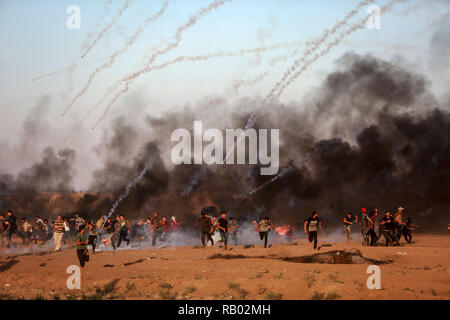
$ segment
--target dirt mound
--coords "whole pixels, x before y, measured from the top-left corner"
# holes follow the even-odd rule
[[[294,257],[290,257],[282,258],[283,261],[301,263],[311,263],[334,264],[384,264],[391,263],[393,260],[380,260],[368,258],[364,257],[360,251],[356,249],[352,249],[348,250],[335,250],[306,256]]]

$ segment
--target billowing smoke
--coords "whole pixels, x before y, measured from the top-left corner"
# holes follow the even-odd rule
[[[381,212],[402,206],[411,217],[425,228],[445,223],[448,216],[446,211],[450,203],[447,193],[450,188],[450,105],[439,101],[429,92],[430,82],[421,75],[374,57],[347,53],[338,60],[336,70],[328,75],[320,86],[311,91],[303,100],[286,104],[273,101],[255,123],[255,128],[280,128],[280,171],[277,177],[260,175],[260,165],[173,165],[170,160],[170,135],[177,127],[193,131],[193,120],[202,120],[205,128],[242,128],[250,115],[259,107],[261,99],[244,98],[238,101],[239,109],[229,104],[226,98],[208,98],[194,106],[188,106],[157,116],[139,114],[145,122],[137,122],[135,118],[118,117],[104,131],[103,138],[95,150],[104,165],[94,172],[89,192],[77,200],[70,210],[93,218],[107,213],[129,184],[143,171],[142,179],[129,189],[129,193],[117,207],[115,213],[134,218],[149,217],[154,209],[166,217],[174,215],[190,227],[203,207],[214,205],[219,211],[223,210],[243,223],[269,216],[277,224],[299,224],[314,210],[318,210],[328,225],[339,222],[346,211],[358,212],[361,207],[378,207]],[[68,150],[55,151],[47,148],[42,159],[16,176],[5,173],[1,178],[2,195],[12,185],[34,186],[37,190],[68,191],[72,175],[70,170],[75,154]]]

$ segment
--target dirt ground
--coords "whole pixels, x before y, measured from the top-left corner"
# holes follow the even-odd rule
[[[104,251],[95,253],[82,271],[80,289],[67,290],[66,280],[70,275],[65,271],[69,265],[78,265],[75,249],[68,248],[60,252],[35,252],[19,255],[12,255],[0,250],[0,299],[237,299],[436,299],[450,300],[450,235],[415,235],[415,243],[394,247],[363,247],[360,242],[329,242],[319,238],[319,242],[324,245],[320,251],[314,251],[311,244],[304,239],[298,239],[293,243],[276,244],[266,249],[259,245],[249,248],[240,245],[231,247],[227,252],[217,247],[178,247],[174,248]],[[365,258],[393,261],[381,266],[381,289],[368,290],[366,283],[369,276],[366,271],[369,264],[332,264],[288,262],[277,258],[302,256],[338,250],[348,250],[352,248],[359,249]],[[210,259],[218,253],[230,255],[243,255],[239,258],[229,259]]]

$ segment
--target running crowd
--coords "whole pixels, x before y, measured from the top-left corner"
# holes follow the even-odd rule
[[[0,246],[9,248],[13,244],[12,239],[14,234],[21,239],[23,245],[38,244],[43,244],[53,239],[56,252],[68,241],[76,241],[77,254],[81,267],[89,260],[88,245],[94,253],[98,246],[110,247],[114,250],[124,242],[128,247],[131,241],[151,241],[153,247],[158,242],[167,242],[169,238],[180,230],[180,224],[174,216],[169,219],[160,216],[158,212],[154,212],[151,218],[138,220],[134,225],[123,215],[117,216],[115,218],[103,216],[94,223],[94,221],[87,221],[78,215],[71,218],[58,216],[56,220],[51,222],[38,216],[32,222],[23,217],[20,225],[18,225],[17,218],[10,209],[6,217],[0,213]],[[399,246],[402,235],[409,244],[412,240],[412,233],[418,226],[412,223],[411,218],[405,216],[404,208],[399,207],[394,215],[387,211],[377,224],[378,211],[376,207],[368,213],[366,208],[362,208],[359,216],[348,212],[343,219],[344,229],[348,241],[352,240],[352,228],[356,225],[360,225],[363,245],[376,246],[383,236],[386,246],[392,245]],[[234,245],[238,245],[240,224],[232,217],[228,218],[224,211],[217,217],[202,211],[201,215],[195,223],[195,227],[200,227],[200,237],[201,243],[205,248],[209,242],[214,247],[213,235],[217,232],[220,236],[218,246],[227,250],[230,235]],[[265,249],[268,245],[269,232],[273,230],[292,242],[293,229],[289,226],[275,227],[268,216],[259,221],[253,221],[255,231],[259,233],[259,238],[264,244]],[[318,250],[318,233],[322,226],[322,222],[316,210],[304,223],[304,231],[309,241],[313,243],[313,248]]]

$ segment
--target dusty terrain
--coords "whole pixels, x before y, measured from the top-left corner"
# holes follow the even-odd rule
[[[70,264],[78,265],[75,249],[67,248],[61,252],[38,251],[15,256],[0,250],[0,298],[5,299],[443,299],[450,300],[450,235],[415,235],[415,243],[394,247],[363,247],[359,241],[347,242],[328,242],[322,237],[318,242],[327,245],[315,252],[312,245],[303,238],[297,239],[293,243],[275,244],[265,250],[260,244],[246,249],[243,245],[233,246],[227,252],[217,247],[179,247],[175,248],[104,251],[91,255],[91,260],[82,271],[80,290],[70,290],[65,286],[68,275],[65,270]],[[332,264],[288,262],[277,258],[296,257],[338,250],[347,250],[357,248],[365,258],[393,261],[381,266],[381,290],[370,290],[366,287],[368,263],[360,264]],[[242,255],[246,257],[227,259],[215,254]]]

